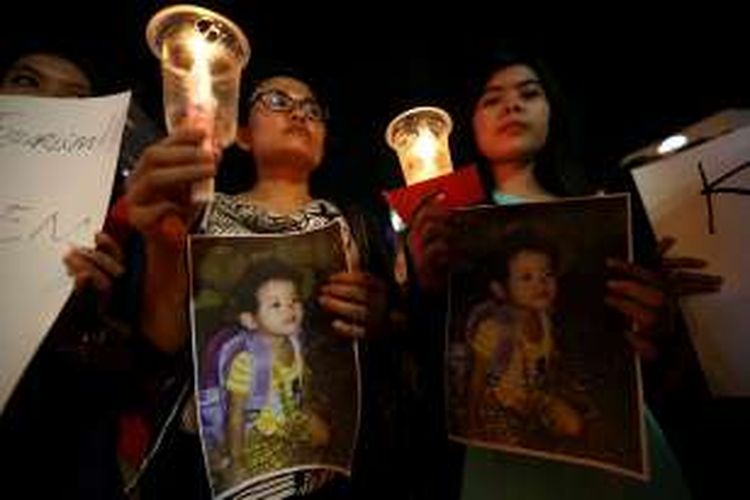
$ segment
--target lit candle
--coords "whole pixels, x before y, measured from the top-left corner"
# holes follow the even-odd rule
[[[213,45],[206,41],[203,35],[198,33],[191,33],[186,41],[193,58],[190,74],[187,84],[188,88],[190,103],[187,109],[186,120],[189,125],[205,130],[206,134],[201,148],[211,153],[214,148],[215,121],[217,101],[213,94],[211,70],[211,66],[214,50]],[[194,203],[207,203],[213,198],[214,188],[214,178],[208,178],[193,184],[191,191],[191,198]]]
[[[410,150],[411,155],[407,162],[406,168],[410,171],[410,183],[414,183],[429,179],[435,176],[439,169],[437,161],[438,151],[438,146],[437,139],[425,125],[419,126],[417,136]]]
[[[206,131],[206,137],[201,147],[213,152],[228,146],[235,140],[240,80],[242,70],[250,59],[250,45],[243,31],[229,19],[213,11],[193,5],[172,5],[156,12],[146,26],[146,39],[153,54],[160,59],[163,79],[163,93],[166,128],[171,133],[174,128],[186,123]],[[169,214],[162,221],[162,234],[176,246],[184,245],[187,229],[177,215]],[[214,187],[213,179],[194,184],[190,198],[196,203],[205,203],[213,197]]]
[[[422,107],[409,110],[392,120],[386,131],[386,139],[389,145],[397,152],[406,184],[411,185],[453,172],[448,143],[448,135],[452,126],[452,121],[446,112],[438,108],[430,107]]]
[[[400,114],[389,123],[385,135],[388,145],[396,151],[405,180],[406,186],[384,192],[389,204],[399,217],[399,222],[393,217],[394,227],[398,231],[411,224],[415,213],[430,200],[438,201],[445,208],[453,208],[480,203],[484,198],[484,190],[475,168],[463,168],[454,173],[451,159],[448,138],[452,128],[452,120],[444,110],[434,107],[417,107]],[[436,194],[443,194],[438,200]]]

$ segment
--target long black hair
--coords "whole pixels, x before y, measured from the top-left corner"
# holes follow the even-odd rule
[[[546,63],[533,55],[509,51],[495,51],[475,63],[465,89],[468,114],[466,129],[473,132],[471,125],[474,112],[477,104],[484,92],[485,86],[492,76],[503,69],[518,65],[526,66],[536,73],[544,90],[550,109],[549,130],[546,142],[536,159],[534,169],[534,176],[539,184],[548,192],[556,196],[578,196],[592,193],[592,189],[579,156],[579,130],[572,115],[568,110],[557,80],[553,78]],[[487,160],[481,156],[473,140],[468,147],[473,150],[472,155],[478,165],[487,189],[491,191],[494,184]]]

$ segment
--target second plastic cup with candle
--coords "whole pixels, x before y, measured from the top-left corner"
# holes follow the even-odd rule
[[[404,112],[399,115],[391,121],[386,130],[386,141],[397,153],[406,184],[410,186],[420,182],[451,173],[453,169],[448,142],[448,137],[452,128],[452,121],[448,113],[438,107],[417,107]]]
[[[386,192],[385,196],[390,206],[395,210],[406,225],[410,225],[414,213],[429,200],[437,200],[437,195],[442,193],[440,204],[449,208],[471,205],[483,201],[484,191],[475,168],[464,168],[454,173],[452,164],[448,140],[452,127],[452,120],[444,110],[434,107],[417,107],[400,114],[389,123],[385,134],[387,142],[397,153],[405,181],[407,186]]]

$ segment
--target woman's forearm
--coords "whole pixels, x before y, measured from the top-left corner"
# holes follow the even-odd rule
[[[165,352],[175,352],[182,348],[187,337],[188,322],[186,312],[186,305],[188,289],[188,281],[184,253],[176,253],[170,249],[165,249],[158,245],[146,244],[146,264],[141,315],[141,324],[142,330],[149,341],[158,349]]]

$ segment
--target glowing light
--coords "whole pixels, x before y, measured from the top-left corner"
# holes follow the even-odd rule
[[[436,160],[437,156],[437,139],[424,124],[418,127],[418,133],[413,145],[412,150],[415,156],[419,158],[423,171],[416,176],[425,180],[434,176],[434,172],[437,168]]]
[[[391,225],[397,233],[402,231],[406,229],[406,225],[398,214],[395,210],[390,210],[390,217]]]
[[[452,127],[452,121],[449,115],[441,109],[432,107],[417,107],[400,114],[390,122],[386,130],[386,141],[397,153],[406,184],[411,185],[450,173],[453,169],[448,144],[448,136]]]
[[[198,105],[202,105],[210,109],[214,107],[216,102],[212,91],[211,64],[214,52],[214,48],[212,44],[208,43],[201,34],[195,33],[190,35],[190,37],[187,42],[193,57],[193,63],[191,69],[191,87],[194,103]]]
[[[683,135],[674,135],[664,140],[659,146],[657,150],[658,154],[664,155],[675,151],[680,149],[685,146],[688,142],[688,138]]]

